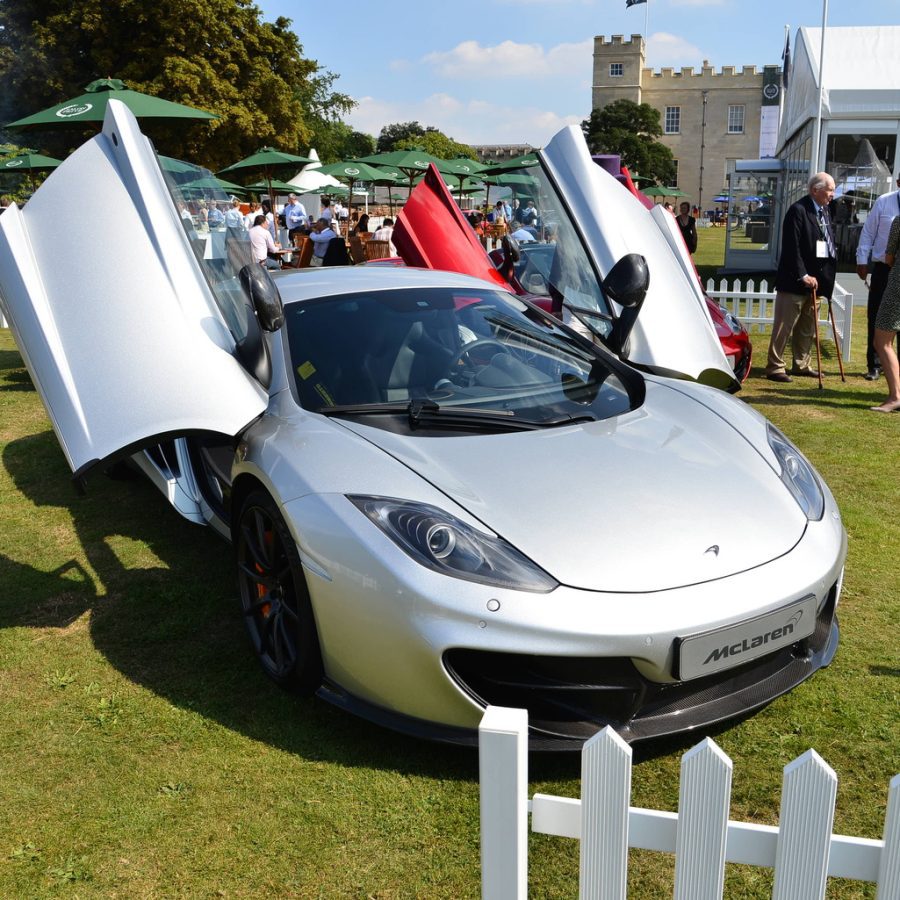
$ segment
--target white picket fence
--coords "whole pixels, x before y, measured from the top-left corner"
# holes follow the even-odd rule
[[[753,280],[749,280],[743,288],[737,280],[729,287],[727,279],[721,279],[717,289],[713,278],[706,282],[706,293],[739,318],[750,331],[759,331],[766,325],[771,326],[774,320],[774,308],[775,290],[770,291],[767,280],[760,281],[758,291]],[[818,310],[818,320],[820,336],[839,344],[843,361],[850,360],[854,295],[836,283],[833,294],[832,305],[837,340],[832,329],[827,302],[820,302]]]
[[[828,876],[878,883],[877,900],[900,900],[900,774],[891,779],[883,841],[831,834],[838,777],[813,749],[784,767],[779,827],[729,821],[732,762],[709,737],[682,757],[678,813],[630,807],[631,783],[631,748],[609,727],[586,742],[582,752],[582,795],[581,800],[537,794],[528,802],[527,711],[488,706],[479,729],[482,895],[485,900],[525,900],[527,894],[528,811],[533,832],[580,839],[580,898],[623,900],[626,896],[628,847],[675,854],[675,900],[721,900],[723,891],[725,861],[775,869],[773,900],[823,900]]]

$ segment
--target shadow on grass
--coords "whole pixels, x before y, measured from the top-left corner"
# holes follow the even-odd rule
[[[0,380],[0,392],[21,391],[34,391],[35,389],[29,374],[23,367],[23,363],[20,354],[14,350],[0,350],[0,372],[3,376]]]
[[[87,495],[77,495],[53,433],[48,431],[7,444],[2,461],[17,487],[39,510],[31,519],[39,521],[41,507],[60,507],[67,510],[88,566],[73,560],[48,573],[0,555],[0,627],[65,627],[89,610],[91,640],[112,666],[136,683],[176,705],[194,711],[248,737],[305,758],[441,778],[477,780],[477,755],[475,750],[431,744],[385,730],[344,713],[314,697],[298,697],[280,690],[266,679],[256,663],[239,610],[230,548],[211,532],[182,520],[153,486],[141,479],[127,484],[98,477],[89,482]]]

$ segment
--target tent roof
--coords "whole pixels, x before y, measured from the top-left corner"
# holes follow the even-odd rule
[[[900,120],[900,67],[896,64],[900,56],[900,26],[851,26],[826,28],[825,63],[823,72],[822,119],[877,119]],[[792,49],[792,66],[779,137],[779,149],[805,122],[817,116],[821,28],[800,27]]]

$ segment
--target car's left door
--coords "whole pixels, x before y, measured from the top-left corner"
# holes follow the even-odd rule
[[[22,209],[10,209],[0,217],[0,299],[27,366],[43,400],[71,468],[77,477],[118,457],[191,433],[237,434],[265,410],[268,393],[240,364],[234,351],[248,322],[236,278],[230,279],[234,298],[229,306],[228,290],[215,292],[173,202],[152,147],[126,106],[111,100],[102,132],[74,152],[47,180]]]

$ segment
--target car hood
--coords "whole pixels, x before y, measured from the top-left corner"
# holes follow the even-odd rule
[[[788,552],[801,538],[808,522],[772,467],[736,429],[691,397],[649,380],[646,401],[639,409],[609,420],[541,431],[440,438],[397,434],[349,421],[344,424],[403,463],[529,557],[563,585],[596,591],[651,592],[717,579],[759,566]],[[734,483],[754,484],[754,490],[735,494]]]

